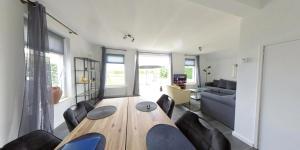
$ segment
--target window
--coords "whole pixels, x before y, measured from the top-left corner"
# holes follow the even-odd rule
[[[124,55],[118,54],[107,54],[106,61],[106,83],[105,81],[106,87],[116,87],[125,86],[125,72],[124,59]]]
[[[61,98],[65,98],[66,96],[65,68],[64,61],[64,37],[61,36],[51,31],[48,31],[49,50],[50,51],[46,53],[46,60],[49,61],[50,65],[50,71],[51,83],[52,87],[59,87],[63,92],[62,91],[63,94]],[[27,43],[27,20],[25,19],[24,35],[25,43]],[[25,54],[26,64],[28,59],[28,55],[30,54],[30,50],[25,45]],[[27,76],[27,80],[30,80],[30,76],[28,74]]]
[[[157,54],[141,53],[139,56],[139,81],[140,95],[147,97],[150,97],[154,95],[159,93],[161,91],[161,87],[163,87],[166,85],[170,85],[171,83],[171,71],[170,56],[166,54]]]
[[[195,64],[195,59],[194,59],[189,58],[185,59],[185,73],[187,76],[187,83],[193,84],[196,83],[196,75],[195,66],[196,62]]]

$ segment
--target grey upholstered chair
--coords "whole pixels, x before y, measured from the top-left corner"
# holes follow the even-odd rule
[[[53,135],[52,134],[42,130],[37,130],[29,133],[16,139],[5,145],[4,146],[2,149],[3,150],[53,150],[61,141],[62,140],[58,138]]]
[[[63,115],[68,128],[70,132],[87,116],[87,113],[93,109],[94,109],[94,107],[88,103],[84,101],[82,102],[77,103],[77,105],[72,106],[65,111]]]
[[[163,94],[159,99],[157,102],[157,103],[168,116],[170,118],[171,118],[175,103],[173,99],[167,95]]]
[[[230,150],[231,148],[230,142],[228,140],[220,131],[212,127],[204,120],[197,115],[189,111],[187,111],[175,124],[181,131],[191,142],[198,150]],[[203,120],[200,123],[199,119]]]

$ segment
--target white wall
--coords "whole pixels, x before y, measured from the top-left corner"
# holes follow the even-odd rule
[[[173,73],[176,74],[184,74],[184,67],[185,59],[185,55],[181,53],[172,53],[173,69]]]
[[[0,0],[0,21],[1,19],[0,28],[0,52],[1,50],[0,61],[1,61],[0,66],[1,73],[0,74],[0,139],[0,147],[8,141],[9,141],[16,137],[18,133],[19,124],[20,120],[23,95],[24,77],[24,39],[23,32],[24,28],[23,17],[24,7],[19,1],[13,0]]]
[[[239,59],[249,56],[250,60],[248,63],[239,63],[237,89],[235,128],[234,135],[235,135],[249,144],[253,145],[255,143],[256,121],[256,108],[257,104],[258,74],[259,71],[258,66],[259,53],[261,45],[270,43],[298,38],[300,38],[300,17],[300,0],[272,0],[258,13],[252,16],[247,17],[242,20],[241,29],[241,38],[239,54]]]
[[[211,66],[211,71],[210,69],[211,75],[208,75],[207,80],[209,82],[213,81],[215,79],[224,79],[236,81],[236,74],[233,74],[233,69],[234,65],[238,63],[237,60],[237,52],[235,51],[218,51],[216,52],[204,54],[201,54],[200,57],[201,78],[202,83],[205,83],[206,79],[206,77],[205,72],[201,71],[208,66]]]

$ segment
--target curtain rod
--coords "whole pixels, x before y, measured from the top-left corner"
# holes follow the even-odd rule
[[[47,12],[45,12],[48,16],[63,26],[68,29],[70,34],[73,34],[78,35],[75,31],[70,28],[59,20],[49,13]],[[35,3],[29,0],[19,0],[24,4],[36,5],[35,4]]]

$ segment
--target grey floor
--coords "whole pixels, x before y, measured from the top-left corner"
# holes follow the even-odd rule
[[[192,105],[183,105],[175,106],[172,117],[172,121],[174,121],[174,122],[183,115],[185,111],[191,110],[193,112],[206,119],[209,123],[211,125],[219,130],[227,137],[231,144],[231,150],[254,150],[256,149],[252,148],[238,139],[233,136],[232,134],[232,130],[221,123],[201,113],[200,108],[200,103],[197,101],[193,101],[192,99],[191,104]],[[64,123],[54,129],[54,134],[58,137],[62,139],[66,136],[69,132],[65,123]]]

